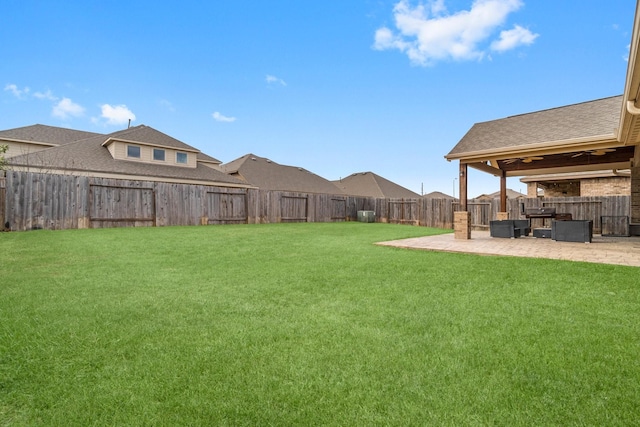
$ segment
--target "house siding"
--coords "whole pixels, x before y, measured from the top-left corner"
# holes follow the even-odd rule
[[[115,159],[156,164],[163,164],[171,166],[195,168],[197,167],[197,154],[193,152],[179,150],[163,147],[156,147],[132,143],[118,142],[118,141],[109,145],[109,151]],[[127,157],[127,147],[128,145],[140,146],[140,159]],[[153,148],[160,148],[165,150],[165,161],[157,161],[153,160]],[[176,160],[176,156],[178,152],[183,152],[187,153],[187,164],[177,163]]]
[[[8,151],[4,154],[5,158],[37,152],[46,149],[51,147],[47,145],[32,144],[28,143],[16,142],[4,141],[0,140],[0,145],[8,145]]]

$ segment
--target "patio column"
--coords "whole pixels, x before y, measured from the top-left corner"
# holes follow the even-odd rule
[[[465,239],[467,240],[471,238],[471,221],[470,212],[467,211],[467,173],[468,169],[467,165],[461,162],[459,170],[459,178],[460,210],[455,212],[454,213],[454,235],[455,239]]]
[[[497,215],[497,219],[504,220],[508,219],[507,202],[507,192],[506,175],[506,171],[500,171],[503,173],[500,177],[500,207],[499,211]]]

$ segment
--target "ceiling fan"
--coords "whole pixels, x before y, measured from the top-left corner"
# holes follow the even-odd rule
[[[530,163],[536,160],[542,160],[543,158],[544,157],[536,156],[527,156],[529,157],[524,157],[518,158],[508,159],[504,161],[505,164],[509,164],[513,163],[517,161],[521,161],[523,163]]]
[[[616,150],[612,148],[604,148],[602,149],[588,150],[586,151],[575,153],[570,157],[572,158],[576,158],[581,156],[587,154],[598,156],[601,156],[607,154],[605,153],[613,152]]]

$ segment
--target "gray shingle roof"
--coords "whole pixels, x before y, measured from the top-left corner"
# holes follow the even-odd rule
[[[0,131],[0,139],[7,139],[28,142],[43,143],[57,145],[62,145],[102,134],[97,133],[50,126],[38,124],[28,126]]]
[[[497,150],[542,143],[600,136],[606,135],[615,138],[616,129],[619,124],[622,101],[622,96],[617,96],[571,105],[474,124],[468,132],[448,154],[446,158],[459,158],[468,153],[490,150]]]
[[[248,154],[225,164],[221,165],[222,170],[228,173],[243,179],[247,183],[262,189],[271,190],[311,193],[336,194],[342,194],[342,191],[331,182],[305,169],[300,167],[281,165],[266,158],[260,157],[253,154]]]
[[[103,144],[108,138],[114,138],[137,142],[143,144],[160,144],[164,146],[193,151],[197,150],[160,132],[146,126],[142,125],[136,127],[106,135],[97,135],[89,138],[59,146],[50,148],[34,153],[9,158],[10,165],[56,170],[80,171],[139,176],[142,178],[149,177],[165,178],[175,180],[205,181],[215,183],[222,183],[238,185],[245,185],[245,183],[222,172],[198,163],[196,168],[191,168],[114,159]]]
[[[115,132],[105,136],[105,146],[112,139],[126,141],[132,141],[151,145],[177,149],[185,151],[198,152],[200,151],[187,144],[148,126],[144,125],[139,125],[127,129]]]
[[[333,181],[335,185],[342,189],[347,194],[357,196],[384,198],[418,198],[421,196],[372,172],[355,173],[347,177],[337,181]]]
[[[425,195],[422,197],[426,198],[443,199],[448,199],[457,200],[456,198],[447,194],[438,191],[434,191]]]
[[[516,199],[520,198],[527,197],[527,195],[511,189],[507,189],[506,194],[508,199]],[[478,196],[477,196],[473,199],[495,199],[500,198],[500,191],[489,194],[482,194]]]

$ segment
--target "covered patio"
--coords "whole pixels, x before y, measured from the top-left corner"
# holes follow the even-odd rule
[[[460,206],[454,217],[455,239],[471,239],[471,223],[468,208],[468,167],[497,176],[500,183],[500,208],[495,219],[500,220],[510,219],[507,208],[507,178],[554,174],[576,173],[590,171],[626,171],[631,177],[629,220],[632,230],[640,230],[640,119],[640,59],[638,55],[640,31],[640,13],[637,5],[634,23],[624,93],[621,95],[475,124],[445,157],[449,161],[459,161],[459,184]],[[474,231],[474,239],[476,232],[481,239],[482,233]]]

